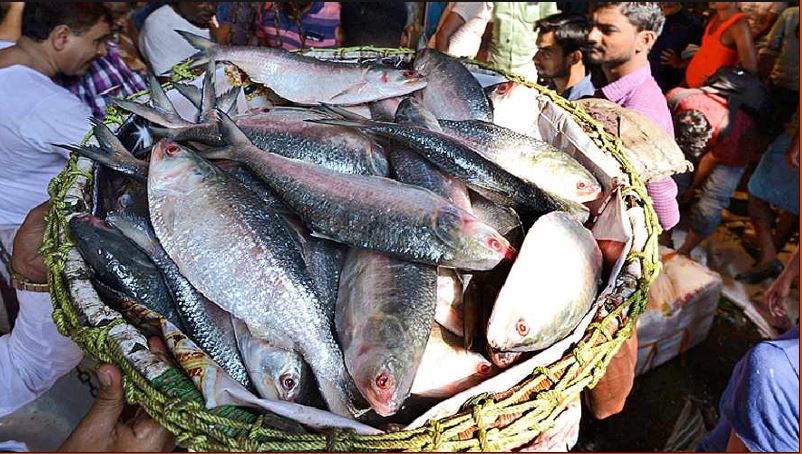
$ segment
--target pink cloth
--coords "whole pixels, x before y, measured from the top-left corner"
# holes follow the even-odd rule
[[[673,139],[674,135],[673,121],[665,97],[660,88],[652,76],[649,64],[646,62],[643,67],[599,89],[605,98],[622,106],[644,114],[666,130]],[[646,185],[647,192],[652,199],[661,226],[666,230],[673,228],[679,221],[680,217],[677,199],[677,185],[671,177],[667,177],[661,180],[652,181]]]

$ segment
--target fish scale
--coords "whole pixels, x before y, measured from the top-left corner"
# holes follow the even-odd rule
[[[325,316],[325,310],[315,291],[298,245],[280,215],[264,208],[257,196],[195,154],[168,141],[162,141],[154,148],[149,171],[149,198],[152,223],[160,241],[183,275],[208,298],[237,318],[244,321],[254,336],[285,339],[288,345],[280,346],[298,351],[311,366],[330,410],[341,415],[353,415],[358,411],[350,405],[348,397],[349,378],[345,372],[342,354],[333,336],[331,323]]]
[[[343,174],[306,163],[263,152],[251,144],[226,115],[222,115],[223,129],[232,147],[223,154],[213,153],[213,157],[237,160],[246,164],[252,172],[264,181],[297,215],[313,231],[352,246],[377,250],[408,260],[429,264],[437,264],[469,269],[491,269],[511,253],[507,242],[494,230],[440,196],[428,190],[381,177]]]
[[[199,293],[181,273],[158,242],[153,231],[147,223],[147,220],[128,213],[111,213],[106,220],[116,227],[142,250],[146,253],[160,271],[176,303],[178,314],[185,326],[187,335],[233,378],[245,387],[251,387],[251,383],[237,347],[233,329],[227,313]]]

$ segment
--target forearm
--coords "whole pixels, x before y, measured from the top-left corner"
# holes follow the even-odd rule
[[[0,416],[9,414],[38,397],[49,389],[57,379],[66,374],[80,362],[82,353],[78,346],[69,339],[59,334],[51,316],[52,310],[48,294],[18,291],[20,311],[13,330],[10,334],[0,337]]]

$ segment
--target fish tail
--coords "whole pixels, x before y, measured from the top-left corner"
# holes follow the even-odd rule
[[[212,57],[213,50],[219,46],[212,41],[204,37],[188,32],[180,30],[174,30],[179,34],[191,45],[199,51],[190,57],[193,61],[193,66],[199,66],[207,63]]]
[[[339,118],[357,121],[370,121],[370,119],[356,113],[350,111],[341,107],[325,103],[321,103],[320,106],[316,106],[313,110],[319,111],[323,113],[329,114]]]
[[[55,146],[74,152],[81,156],[94,161],[118,171],[126,174],[138,180],[143,181],[147,181],[147,164],[143,161],[139,160],[132,155],[104,123],[96,119],[90,119],[94,127],[94,134],[100,146],[84,145],[77,146],[66,144],[52,144]]]
[[[112,103],[124,110],[131,112],[161,126],[170,127],[188,126],[190,123],[179,116],[174,106],[165,93],[161,85],[153,73],[149,71],[148,76],[150,91],[150,96],[152,107],[129,100],[118,98],[112,98]]]

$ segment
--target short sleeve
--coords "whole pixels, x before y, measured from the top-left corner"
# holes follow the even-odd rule
[[[761,343],[751,350],[744,359],[743,367],[732,377],[724,394],[730,397],[722,402],[721,409],[722,417],[726,418],[737,435],[751,452],[762,451],[799,451],[799,380],[798,371],[794,370],[785,351],[770,343]]]
[[[487,12],[489,8],[486,2],[456,2],[452,8],[451,11],[460,16],[466,22],[472,19],[481,18],[488,16]]]

